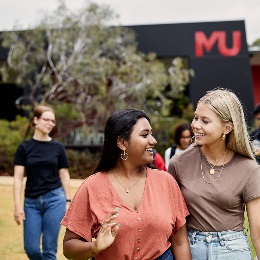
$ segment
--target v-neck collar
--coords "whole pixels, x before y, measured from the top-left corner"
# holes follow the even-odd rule
[[[124,201],[120,196],[113,185],[108,176],[106,172],[104,173],[105,179],[108,185],[110,191],[113,197],[113,198],[118,205],[115,206],[122,206],[134,212],[139,211],[145,199],[148,187],[148,183],[150,175],[149,169],[150,168],[146,167],[146,177],[144,189],[143,195],[140,203],[137,209],[138,210],[136,210],[132,208],[125,202]]]

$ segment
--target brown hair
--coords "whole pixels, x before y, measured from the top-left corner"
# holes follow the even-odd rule
[[[191,126],[189,123],[183,122],[185,123],[182,123],[176,127],[174,134],[174,140],[175,144],[180,145],[180,140],[182,136],[182,133],[187,130],[190,132],[191,138],[193,134],[193,132]]]
[[[49,106],[39,105],[35,107],[34,110],[32,121],[32,126],[35,126],[34,119],[34,117],[37,117],[39,119],[42,115],[44,112],[48,111],[54,113],[54,110]]]

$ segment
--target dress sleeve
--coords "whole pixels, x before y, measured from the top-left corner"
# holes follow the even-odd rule
[[[258,168],[252,173],[252,176],[247,183],[243,191],[243,201],[246,203],[251,200],[256,198],[260,197],[260,167],[256,167]]]
[[[82,237],[88,241],[91,241],[94,236],[93,233],[94,228],[95,230],[95,224],[96,222],[95,217],[91,212],[89,194],[86,183],[87,183],[85,180],[76,193],[71,203],[69,208],[61,222],[61,224],[65,226],[71,231]]]

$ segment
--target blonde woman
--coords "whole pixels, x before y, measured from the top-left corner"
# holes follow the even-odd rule
[[[179,155],[174,156],[170,162],[168,170],[172,174],[179,184],[190,212],[187,222],[188,233],[193,260],[229,259],[244,260],[252,259],[246,236],[243,231],[244,215],[244,207],[246,206],[250,226],[251,238],[259,259],[260,254],[260,168],[254,158],[249,141],[242,105],[238,98],[232,91],[219,88],[208,92],[198,102],[192,123],[192,127],[195,138],[195,146]]]
[[[37,106],[34,111],[32,124],[35,128],[34,134],[32,138],[21,143],[18,147],[15,155],[14,164],[14,218],[19,226],[23,219],[24,235],[24,247],[29,259],[35,260],[46,259],[50,260],[56,259],[57,246],[58,236],[60,228],[60,222],[64,215],[66,210],[66,203],[70,202],[70,186],[69,184],[70,178],[68,170],[69,164],[65,150],[62,144],[52,139],[49,135],[56,123],[55,119],[55,115],[51,107],[43,106]],[[24,207],[21,203],[21,196],[23,184],[23,179],[26,172],[27,178],[25,192]],[[42,239],[42,251],[40,248],[40,242]]]

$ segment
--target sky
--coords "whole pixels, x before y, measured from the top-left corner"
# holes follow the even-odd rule
[[[219,0],[215,1],[209,0],[131,0],[127,1],[123,0],[92,0],[96,3],[109,5],[119,16],[119,22],[123,25],[135,25],[158,24],[201,22],[228,21],[245,20],[245,25],[248,45],[260,37],[260,0]],[[21,28],[25,29],[29,26],[40,20],[41,12],[50,13],[57,8],[59,2],[55,0],[0,0],[0,31],[13,30],[15,23],[19,24]],[[66,5],[73,11],[77,10],[83,6],[86,2],[85,0],[65,0]]]

